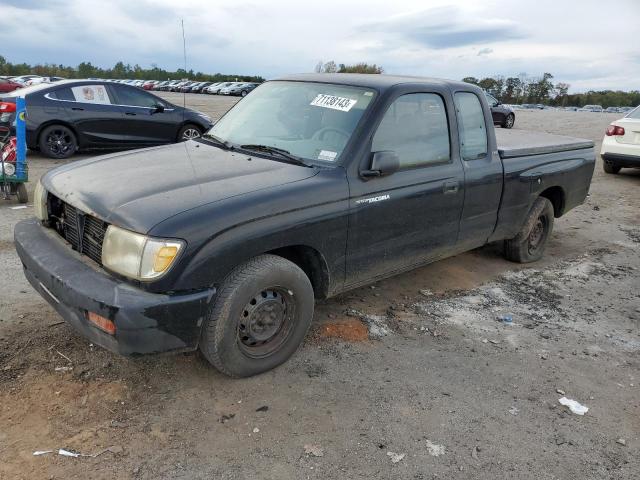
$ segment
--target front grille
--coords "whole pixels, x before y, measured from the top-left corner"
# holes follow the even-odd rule
[[[61,236],[71,244],[72,248],[82,254],[87,256],[100,265],[102,265],[101,259],[104,236],[108,225],[107,223],[91,215],[87,214],[67,203],[53,196],[50,206],[56,229]]]

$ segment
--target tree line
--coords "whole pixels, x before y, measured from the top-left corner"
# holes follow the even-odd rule
[[[502,102],[508,104],[521,104],[526,103],[556,106],[573,106],[580,107],[591,104],[595,104],[607,107],[637,106],[640,102],[640,91],[636,90],[626,92],[618,90],[589,91],[582,93],[569,93],[570,84],[563,82],[553,83],[553,74],[545,72],[542,76],[538,77],[521,74],[516,77],[508,77],[498,76],[479,79],[475,77],[465,77],[461,81],[479,86]]]
[[[336,64],[334,60],[324,63],[321,59],[313,70],[317,73],[349,73],[372,74],[382,74],[384,71],[382,67],[375,64],[368,64],[363,62],[350,65],[342,64]]]
[[[187,79],[197,81],[230,81],[263,82],[264,78],[260,76],[239,75],[215,73],[211,74],[190,70],[178,69],[174,71],[169,71],[152,64],[151,69],[146,69],[137,64],[132,66],[119,61],[111,68],[103,68],[92,65],[91,62],[82,62],[76,67],[51,64],[42,64],[30,65],[26,63],[13,64],[0,55],[0,75],[10,75],[14,76],[30,74],[44,76],[55,76],[67,78],[92,78],[115,79],[164,80],[174,80]]]

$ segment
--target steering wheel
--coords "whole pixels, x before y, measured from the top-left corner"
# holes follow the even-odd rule
[[[333,127],[327,126],[329,127],[324,127],[314,133],[312,137],[312,140],[320,141],[324,140],[325,134],[332,132],[336,133],[339,135],[344,137],[345,142],[347,141],[350,135],[349,133],[339,128]]]

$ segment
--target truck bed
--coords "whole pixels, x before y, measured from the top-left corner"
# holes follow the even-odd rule
[[[593,148],[595,143],[590,140],[545,133],[522,130],[512,130],[496,128],[495,131],[498,150],[500,157],[504,159],[517,157],[546,154],[566,151],[571,150]]]

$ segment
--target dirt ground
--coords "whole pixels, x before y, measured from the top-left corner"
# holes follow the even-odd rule
[[[216,372],[197,353],[126,359],[93,346],[73,331],[26,282],[11,240],[14,223],[33,214],[32,208],[14,209],[15,203],[0,201],[0,262],[3,278],[0,293],[0,479],[542,479],[637,479],[640,475],[640,214],[640,171],[624,170],[617,176],[603,174],[599,158],[588,202],[557,221],[544,261],[523,267],[503,260],[499,245],[491,245],[317,304],[311,335],[293,358],[277,370],[246,380],[232,380]],[[517,112],[516,127],[590,138],[599,145],[605,128],[617,115],[569,112]],[[189,95],[186,103],[218,118],[236,99]],[[30,155],[31,181],[59,163]],[[564,395],[590,408],[585,416],[575,415],[558,402]],[[56,454],[62,448],[92,456],[73,458]],[[511,325],[496,320],[503,314],[513,315]],[[35,450],[56,452],[34,457]],[[182,96],[166,95],[177,102]]]

